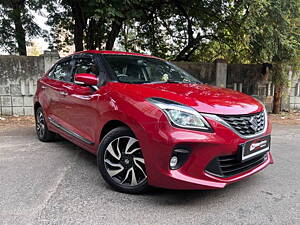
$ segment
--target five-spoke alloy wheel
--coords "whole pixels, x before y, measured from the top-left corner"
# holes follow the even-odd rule
[[[101,173],[104,179],[115,189],[122,192],[131,193],[139,193],[143,192],[148,188],[146,171],[145,168],[145,164],[139,142],[128,128],[124,127],[119,127],[109,132],[103,139],[99,147],[98,154],[98,165]]]

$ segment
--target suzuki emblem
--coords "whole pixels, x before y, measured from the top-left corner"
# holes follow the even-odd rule
[[[255,131],[256,132],[258,128],[258,124],[255,116],[251,117],[249,121],[251,125],[250,127],[254,130],[252,131]]]

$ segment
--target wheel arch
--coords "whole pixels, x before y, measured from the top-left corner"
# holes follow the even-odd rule
[[[126,127],[132,131],[134,133],[132,129],[125,123],[119,120],[111,120],[107,122],[106,123],[101,130],[100,137],[100,143],[101,141],[105,135],[111,131],[112,130],[118,127]]]
[[[35,102],[34,107],[34,114],[36,114],[37,109],[40,107],[42,107],[40,103],[39,102]]]

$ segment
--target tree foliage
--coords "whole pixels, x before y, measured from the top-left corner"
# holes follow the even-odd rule
[[[34,21],[34,16],[30,12],[30,10],[38,10],[43,5],[40,5],[39,1],[31,0],[0,0],[0,46],[5,50],[10,53],[18,53],[21,55],[27,55],[26,46],[26,38],[29,39],[33,37],[41,36],[45,33],[40,28]]]
[[[41,31],[34,22],[29,10],[37,10],[45,6],[48,13],[48,19],[47,23],[51,28],[49,39],[51,48],[63,49],[67,46],[74,45],[76,51],[87,49],[112,49],[116,47],[129,51],[139,51],[153,54],[162,57],[174,60],[212,61],[219,57],[224,58],[229,62],[261,62],[288,61],[295,56],[295,50],[299,44],[299,0],[188,0],[101,0],[14,0],[8,1],[0,0],[1,21],[1,46],[10,52],[16,52],[21,38],[24,39],[23,29],[26,38],[41,35]],[[20,17],[21,29],[16,29],[16,17]]]
[[[273,80],[276,85],[275,92],[275,107],[277,112],[281,94],[286,78],[284,70],[288,64],[295,67],[299,64],[300,41],[299,34],[299,0],[162,0],[38,0],[0,0],[0,46],[8,52],[13,53],[17,52],[21,55],[26,55],[26,41],[32,37],[42,35],[42,31],[33,21],[32,10],[46,9],[48,14],[47,24],[51,27],[50,34],[47,38],[50,43],[50,48],[61,50],[71,45],[75,45],[75,50],[80,51],[86,49],[113,49],[142,52],[173,60],[204,61],[211,62],[218,58],[223,58],[230,63],[270,63],[274,65]]]
[[[249,58],[254,62],[258,62],[267,61],[273,63],[273,81],[275,84],[275,91],[273,109],[273,113],[279,113],[283,88],[287,83],[287,73],[286,68],[293,63],[297,59],[300,47],[299,18],[299,9],[300,5],[298,0],[292,0],[286,1],[280,0],[265,0],[263,1],[254,1],[255,10],[252,10],[252,17],[256,17],[254,21],[249,19],[248,23],[250,52]]]

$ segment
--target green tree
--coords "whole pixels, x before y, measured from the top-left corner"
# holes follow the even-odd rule
[[[84,35],[84,31],[86,24],[86,8],[85,6],[88,2],[88,0],[52,0],[45,4],[46,8],[49,14],[47,23],[51,28],[49,41],[50,43],[50,48],[56,48],[59,50],[64,49],[66,46],[74,44],[76,51],[81,51],[84,49],[83,42]]]
[[[149,53],[173,60],[213,61],[217,58],[224,58],[230,63],[270,63],[274,65],[273,74],[273,79],[276,86],[275,91],[274,112],[278,112],[280,108],[280,100],[286,77],[285,69],[287,65],[297,65],[299,61],[299,0],[188,0],[71,0],[53,0],[49,1],[43,0],[14,0],[8,1],[0,0],[1,23],[0,32],[1,46],[9,52],[17,51],[22,55],[26,54],[26,37],[41,35],[40,29],[33,22],[33,18],[28,9],[39,9],[44,6],[49,13],[48,22],[51,28],[50,37],[52,48],[62,49],[68,45],[74,44],[76,52],[86,48],[91,49],[113,49],[117,39],[120,48],[130,51],[137,51]]]
[[[279,113],[281,105],[281,99],[284,87],[287,85],[287,68],[291,66],[299,68],[300,37],[299,26],[300,23],[299,18],[299,0],[243,0],[239,7],[230,9],[232,17],[238,25],[229,30],[230,27],[220,26],[214,32],[216,38],[201,44],[192,56],[191,59],[196,61],[200,60],[211,61],[217,58],[224,58],[230,63],[263,63],[267,62],[273,64],[272,74],[272,78],[275,85],[275,91],[273,109],[273,113]]]
[[[228,49],[237,46],[236,44],[239,40],[234,41],[233,37],[239,30],[240,26],[239,22],[248,16],[247,4],[243,1],[227,0],[216,0],[212,1],[204,0],[192,0],[188,1],[178,0],[166,0],[164,1],[152,1],[151,7],[147,7],[142,18],[133,22],[130,21],[124,28],[135,34],[134,36],[127,32],[122,32],[128,35],[120,38],[124,38],[124,43],[135,43],[135,47],[159,56],[179,61],[197,59],[193,56],[201,49],[216,51],[215,50],[219,43],[226,43]],[[128,36],[134,37],[132,40],[128,40]]]
[[[1,13],[0,22],[0,46],[9,53],[13,53],[17,52],[21,55],[27,55],[26,46],[26,38],[31,38],[36,36],[40,36],[44,33],[39,27],[33,20],[34,18],[32,14],[30,14],[29,9],[37,10],[41,6],[38,1],[30,0],[12,0],[8,1],[4,0],[0,0],[0,15]]]
[[[112,50],[116,40],[120,36],[122,27],[125,21],[130,21],[137,18],[142,17],[142,10],[146,10],[152,1],[148,0],[129,0],[125,1],[119,0],[61,0],[63,1],[53,0],[46,5],[49,13],[48,25],[52,27],[51,35],[53,44],[59,48],[63,47],[63,42],[74,43],[76,51],[82,51],[85,47],[89,49],[104,49]],[[63,35],[66,38],[62,38]]]
[[[286,69],[290,64],[294,62],[298,55],[300,47],[299,18],[299,9],[300,5],[298,0],[291,0],[287,1],[283,0],[266,0],[262,1],[255,1],[255,2],[251,17],[248,21],[250,56],[252,62],[271,62],[273,65],[273,81],[275,84],[275,92],[273,104],[273,113],[279,113],[281,105],[282,92],[287,83],[287,73]]]

